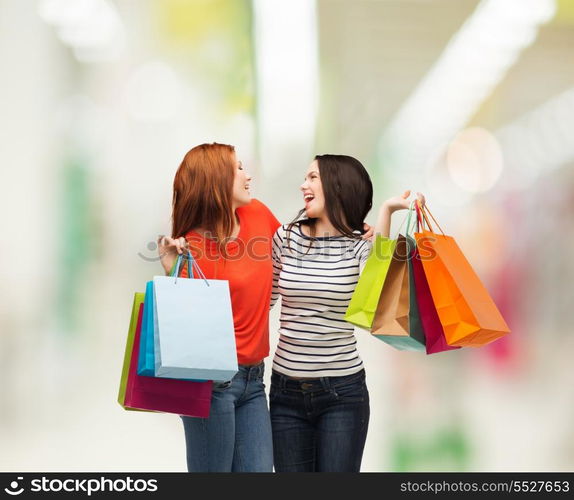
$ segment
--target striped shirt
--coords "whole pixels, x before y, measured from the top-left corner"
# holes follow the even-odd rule
[[[342,236],[311,238],[302,233],[300,221],[287,233],[287,225],[280,226],[273,238],[273,286],[271,306],[281,297],[279,340],[273,362],[273,370],[288,376],[309,378],[350,375],[363,369],[363,364],[357,351],[353,325],[344,320],[344,315],[356,286],[361,271],[372,249],[370,241]]]

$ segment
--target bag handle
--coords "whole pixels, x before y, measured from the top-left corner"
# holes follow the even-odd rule
[[[179,254],[177,257],[175,265],[172,269],[172,271],[170,274],[171,277],[175,277],[177,282],[179,275],[181,263],[183,259],[183,254]],[[191,265],[191,261],[188,261],[188,276],[193,279],[193,274]]]
[[[396,232],[397,236],[398,239],[398,237],[402,228],[405,223],[405,220],[407,223],[406,232],[408,236],[410,221],[410,217],[411,213],[410,211],[412,208],[409,208],[409,212],[403,219],[399,227]],[[412,201],[411,203],[411,207],[412,207]]]
[[[188,261],[191,260],[192,266],[197,272],[198,276],[204,280],[207,286],[210,286],[208,281],[205,276],[199,265],[192,255],[188,250]]]
[[[416,200],[412,200],[408,210],[407,223],[406,232],[406,236],[410,235],[411,227],[412,214],[415,212],[415,206]],[[417,220],[417,231],[418,229],[418,217]]]
[[[187,260],[188,274],[189,279],[195,279],[193,269],[197,270],[198,277],[204,280],[207,286],[210,286],[206,278],[199,265],[193,257],[189,249],[187,255],[183,254],[178,255],[176,262],[175,268],[175,272],[170,276],[175,276],[175,283],[177,280],[182,260]]]
[[[424,224],[425,222],[430,231],[436,234],[436,232],[430,223],[427,214],[430,216],[441,232],[445,236],[446,236],[444,232],[430,211],[426,205],[422,205],[418,199],[416,200],[417,222],[417,229],[420,222],[420,227],[424,228]]]
[[[428,222],[428,220],[422,212],[420,203],[415,203],[416,214],[417,222],[417,231],[420,232],[420,231],[425,229],[425,222],[427,223],[428,229],[429,231],[433,232],[432,228]]]
[[[421,213],[419,204],[415,202],[416,220],[417,228],[417,232],[421,232],[421,229],[424,230],[424,224]]]
[[[423,213],[428,213],[431,217],[443,235],[444,237],[445,235],[445,234],[440,226],[430,211],[426,205],[422,206]]]

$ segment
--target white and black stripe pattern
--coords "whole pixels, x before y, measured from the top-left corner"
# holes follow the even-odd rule
[[[273,289],[271,301],[272,307],[281,295],[280,337],[273,362],[273,370],[289,376],[311,378],[329,376],[341,376],[353,374],[361,370],[363,365],[356,348],[353,325],[344,320],[344,315],[359,278],[360,273],[371,251],[371,242],[364,240],[345,237],[325,237],[312,240],[301,232],[300,223],[296,223],[289,233],[286,225],[279,228],[273,237]]]

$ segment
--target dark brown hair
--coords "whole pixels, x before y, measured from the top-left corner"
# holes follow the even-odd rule
[[[325,154],[315,156],[319,169],[320,178],[325,199],[325,209],[329,220],[336,230],[344,236],[359,239],[364,232],[364,222],[365,218],[372,207],[373,190],[371,180],[364,166],[356,159],[350,156],[342,155]],[[289,225],[287,230],[288,235],[295,223],[299,221],[310,228],[311,237],[315,238],[315,230],[316,218],[301,219],[306,209],[302,209],[297,216]]]

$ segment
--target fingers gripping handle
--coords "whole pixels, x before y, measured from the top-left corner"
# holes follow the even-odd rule
[[[202,278],[205,282],[207,286],[210,286],[205,276],[200,267],[195,260],[192,255],[190,251],[188,251],[187,254],[182,254],[178,255],[176,263],[173,274],[170,276],[175,277],[176,283],[178,277],[181,264],[184,259],[187,261],[188,275],[189,279],[194,279],[195,277],[193,272],[194,268],[199,278]]]

